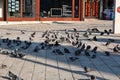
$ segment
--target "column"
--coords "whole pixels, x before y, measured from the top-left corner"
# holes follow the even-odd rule
[[[3,0],[0,0],[0,18],[3,18]]]
[[[115,11],[115,16],[113,28],[114,32],[114,34],[116,34],[120,33],[120,0],[115,0],[115,9],[114,7]]]

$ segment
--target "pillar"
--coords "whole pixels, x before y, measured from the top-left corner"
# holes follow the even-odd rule
[[[120,0],[115,0],[115,8],[114,6],[115,14],[115,18],[113,22],[113,28],[114,34],[116,34],[120,33],[120,12],[118,12],[118,6],[120,9]],[[119,11],[120,11],[120,10],[119,9]]]

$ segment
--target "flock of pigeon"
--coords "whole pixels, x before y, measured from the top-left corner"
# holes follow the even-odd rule
[[[70,43],[70,45],[71,45],[76,48],[76,49],[73,54],[75,55],[71,57],[69,57],[70,61],[74,61],[79,60],[79,57],[77,57],[83,53],[86,56],[92,58],[90,59],[95,59],[97,55],[97,51],[98,47],[96,45],[93,49],[90,45],[86,45],[83,41],[82,43],[81,37],[81,33],[75,28],[74,27],[72,31],[70,31],[66,29],[65,30],[64,32],[56,31],[57,30],[47,31],[49,30],[45,31],[42,35],[42,38],[45,40],[39,44],[38,44],[33,48],[33,52],[39,52],[39,50],[48,50],[46,49],[52,50],[53,53],[57,55],[66,55],[64,54],[69,53],[70,55],[71,51],[66,47],[62,47],[64,48],[63,51],[59,49],[59,46],[61,46],[61,43]],[[5,55],[9,55],[10,57],[19,58],[24,58],[25,54],[24,54],[20,51],[25,50],[27,50],[32,44],[32,40],[33,42],[36,34],[36,32],[34,32],[30,35],[29,40],[30,41],[21,41],[21,38],[19,37],[15,38],[17,39],[12,40],[8,38],[4,39],[0,39],[2,40],[0,44],[0,46],[4,45],[8,46],[6,47],[12,50],[11,51],[7,51],[3,49],[0,49],[0,53]],[[101,36],[104,35],[109,35],[113,32],[112,31],[111,29],[107,30],[102,31],[104,32],[99,31],[97,28],[93,28],[91,29],[87,29],[82,36],[83,37],[87,38],[87,40],[94,41],[98,41],[97,36],[95,36],[91,38],[88,36],[94,34],[92,33],[97,33],[101,35]],[[10,78],[9,80],[24,80],[22,79],[10,71],[9,70],[8,74]],[[119,52],[120,54],[120,48],[118,43],[113,49],[114,52]],[[107,41],[105,45],[106,46],[108,46],[110,43],[116,41],[113,39],[109,39],[108,43]],[[86,73],[92,70],[93,69],[91,69],[86,66],[84,66],[84,69]],[[95,76],[93,74],[91,77],[91,80],[95,80]],[[108,56],[110,56],[110,53],[107,51],[104,53]],[[22,36],[23,35],[27,33],[25,31],[21,31]],[[2,67],[7,67],[7,65],[2,64],[1,67],[4,68]]]

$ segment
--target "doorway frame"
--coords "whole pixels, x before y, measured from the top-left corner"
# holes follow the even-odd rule
[[[61,18],[43,18],[41,17],[39,18],[40,21],[80,21],[81,20],[81,13],[82,13],[82,10],[81,10],[81,5],[83,6],[82,3],[83,0],[79,0],[79,13],[78,13],[79,15],[78,15],[78,18],[74,18],[74,12],[75,12],[74,9],[75,9],[75,0],[71,0],[72,1],[72,17],[71,18],[62,18],[62,17]],[[39,3],[41,3],[39,2]],[[41,12],[39,11],[39,12]],[[39,9],[40,10],[40,9]]]

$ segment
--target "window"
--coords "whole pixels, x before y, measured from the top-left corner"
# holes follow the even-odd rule
[[[74,17],[77,18],[79,17],[79,0],[75,0],[75,7],[74,11],[75,9]]]
[[[46,18],[47,17],[53,17],[51,18],[60,17],[72,17],[72,0],[40,0],[40,17]]]
[[[22,7],[22,12],[23,10],[22,14],[23,12],[23,17],[34,17],[35,16],[34,11],[35,13],[35,8],[34,10],[35,6],[34,8],[35,1],[33,0],[23,0]]]
[[[8,0],[8,13],[9,17],[20,17],[20,0]]]

